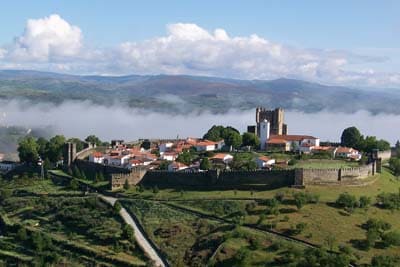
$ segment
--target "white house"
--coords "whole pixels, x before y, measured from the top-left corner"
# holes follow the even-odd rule
[[[110,156],[105,158],[104,160],[104,164],[114,166],[121,166],[121,167],[129,163],[130,155],[119,155],[117,156]]]
[[[313,147],[320,147],[320,139],[312,136],[302,135],[271,135],[267,142],[267,150],[274,148],[285,151],[295,151],[310,152]]]
[[[268,167],[274,164],[275,164],[275,159],[271,159],[271,158],[265,156],[261,156],[256,159],[256,161],[257,167],[261,169],[264,168]]]
[[[178,162],[172,162],[172,163],[168,165],[168,171],[172,172],[174,171],[178,171],[190,168],[188,166],[182,163]]]
[[[95,152],[89,155],[89,162],[97,163],[102,164],[104,163],[104,159],[105,159],[104,155],[100,152]]]
[[[352,148],[346,147],[338,147],[334,152],[334,157],[339,158],[345,158],[355,160],[357,161],[361,159],[362,158],[362,154],[357,150]]]
[[[225,153],[219,153],[210,158],[213,163],[219,163],[228,164],[233,161],[233,156],[229,154]]]
[[[171,151],[172,148],[174,144],[175,143],[169,142],[165,143],[163,143],[159,145],[159,150],[160,154],[164,153],[165,152]]]
[[[129,168],[140,166],[143,166],[144,164],[144,162],[140,160],[136,159],[131,159],[133,160],[129,160],[128,167]]]
[[[177,153],[173,152],[164,152],[160,157],[161,160],[174,161],[177,159],[178,155]]]
[[[195,146],[197,152],[207,151],[211,151],[220,150],[225,144],[223,140],[217,141],[216,142],[207,140],[203,140],[196,143]]]

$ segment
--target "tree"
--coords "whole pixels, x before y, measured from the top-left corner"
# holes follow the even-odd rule
[[[38,152],[41,157],[42,158],[46,158],[47,154],[47,152],[48,140],[42,137],[38,138],[36,142],[38,146]]]
[[[353,127],[346,128],[343,132],[341,136],[341,145],[344,146],[349,147],[358,148],[359,145],[362,139],[362,136],[360,132],[357,128],[353,126]]]
[[[234,148],[239,148],[241,146],[242,142],[242,138],[240,134],[234,131],[229,131],[224,139],[227,146],[232,146]]]
[[[359,207],[362,208],[368,208],[371,203],[371,198],[367,196],[360,196],[359,201]]]
[[[400,262],[400,258],[391,256],[380,255],[372,257],[371,266],[376,267],[395,267],[399,266]]]
[[[240,134],[238,130],[230,126],[225,127],[220,125],[219,126],[213,125],[203,137],[203,139],[205,139],[213,141],[218,141],[222,139],[226,140],[230,134],[234,133],[241,135]]]
[[[36,164],[39,158],[38,148],[38,144],[37,143],[33,137],[26,137],[20,141],[18,148],[18,150],[20,161],[25,162],[29,164],[35,163]]]
[[[305,194],[300,193],[296,193],[295,195],[294,193],[294,198],[296,207],[300,210],[307,202],[307,198],[306,198]]]
[[[114,205],[114,211],[117,213],[119,213],[122,208],[122,206],[118,200],[117,200]]]
[[[200,164],[200,169],[203,170],[209,170],[211,167],[211,165],[208,158],[206,157],[204,158],[203,158]]]
[[[78,180],[73,178],[73,179],[70,180],[69,187],[73,190],[78,190],[79,188],[79,182]]]
[[[101,146],[102,144],[102,142],[97,136],[93,135],[89,135],[89,136],[85,138],[85,140],[87,143],[91,143],[96,145],[97,146]]]
[[[141,147],[147,150],[150,149],[151,145],[151,142],[147,139],[143,141],[141,145]]]
[[[242,136],[242,142],[243,146],[248,146],[252,147],[256,149],[259,148],[260,144],[259,138],[254,133],[245,132]]]
[[[165,161],[161,161],[159,167],[157,167],[161,170],[167,170],[170,163],[171,162],[167,161],[163,160]]]
[[[52,137],[47,144],[47,149],[46,147],[47,153],[47,157],[51,162],[55,163],[61,159],[63,155],[63,147],[66,141],[65,137],[61,135],[57,135],[53,137]]]
[[[205,139],[213,141],[218,141],[222,139],[222,138],[224,127],[220,125],[219,126],[215,125],[213,125],[207,132],[203,137],[203,139]]]
[[[192,156],[190,152],[186,150],[184,151],[180,154],[179,155],[176,160],[177,161],[182,163],[186,165],[190,165],[192,161]]]
[[[380,236],[378,231],[375,229],[369,229],[366,234],[366,238],[365,243],[366,248],[368,249],[374,246],[376,241]]]
[[[391,158],[389,161],[389,166],[395,176],[400,176],[400,158]]]
[[[395,145],[395,153],[397,157],[400,157],[400,140],[397,140],[396,144]]]
[[[398,231],[389,231],[391,232],[387,232],[382,235],[382,239],[383,243],[386,247],[393,246],[400,246],[400,232]]]
[[[134,230],[131,225],[126,224],[123,229],[123,237],[126,239],[130,241],[133,241],[134,239]]]
[[[359,204],[355,196],[350,194],[346,192],[341,194],[340,194],[337,200],[336,201],[336,205],[338,205],[340,207],[348,208],[351,210],[352,210],[360,205]]]

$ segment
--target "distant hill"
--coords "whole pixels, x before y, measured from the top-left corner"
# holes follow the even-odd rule
[[[0,75],[0,99],[12,99],[19,98],[28,99],[34,102],[47,102],[60,103],[66,100],[89,100],[100,105],[109,105],[115,103],[125,106],[169,113],[183,113],[196,110],[222,113],[232,109],[244,110],[258,106],[275,107],[280,106],[288,109],[309,112],[314,112],[324,110],[347,112],[354,112],[358,110],[367,110],[373,113],[389,113],[400,114],[400,93],[396,90],[365,90],[336,86],[329,86],[298,80],[289,79],[265,80],[241,80],[181,75],[144,75],[133,75],[116,77],[94,76],[82,76],[33,71],[1,70]]]

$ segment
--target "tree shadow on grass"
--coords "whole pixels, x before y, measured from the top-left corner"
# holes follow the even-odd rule
[[[280,210],[279,208],[279,212],[282,214],[285,214],[294,213],[298,211],[297,209],[291,208],[281,208]]]

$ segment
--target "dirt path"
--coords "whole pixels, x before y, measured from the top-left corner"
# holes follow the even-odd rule
[[[139,228],[136,223],[130,215],[126,210],[126,209],[122,207],[120,211],[120,214],[124,221],[128,224],[132,226],[134,230],[135,239],[138,244],[148,256],[155,264],[155,266],[163,267],[167,267],[161,257],[146,238]],[[117,198],[109,197],[103,195],[99,195],[99,197],[105,201],[113,206],[117,200]]]

